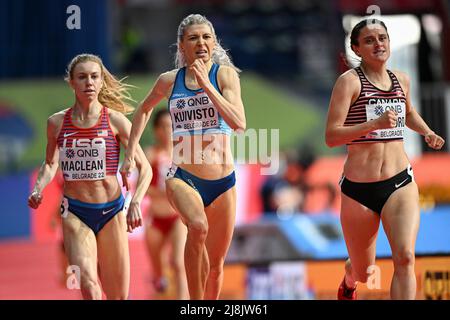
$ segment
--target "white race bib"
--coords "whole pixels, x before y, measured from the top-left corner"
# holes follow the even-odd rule
[[[214,105],[205,92],[203,92],[194,96],[175,99],[170,100],[170,111],[172,115],[174,134],[194,130],[203,130],[215,128],[219,128],[219,115],[217,110]]]
[[[106,145],[104,139],[100,138],[95,138],[92,142],[87,139],[78,139],[81,140],[86,140],[79,143],[75,139],[73,143],[74,147],[71,148],[67,147],[60,148],[60,166],[63,172],[63,175],[66,181],[89,180],[100,180],[106,178]]]
[[[383,115],[383,113],[389,110],[395,111],[397,114],[397,122],[396,127],[387,129],[379,129],[371,132],[367,134],[366,138],[381,140],[389,139],[404,138],[404,131],[406,120],[406,107],[404,101],[395,101],[398,99],[389,99],[393,101],[386,102],[386,99],[371,99],[367,105],[366,103],[366,111],[367,121],[377,119]]]

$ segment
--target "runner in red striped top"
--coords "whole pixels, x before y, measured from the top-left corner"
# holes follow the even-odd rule
[[[72,272],[78,277],[77,281],[84,299],[102,299],[102,288],[108,299],[127,299],[129,290],[130,266],[127,233],[142,224],[140,204],[147,190],[152,176],[151,169],[140,146],[137,149],[136,166],[139,170],[139,177],[136,190],[131,200],[128,211],[125,207],[125,201],[117,176],[120,143],[127,148],[131,124],[124,114],[134,110],[127,102],[127,87],[107,71],[99,57],[87,53],[75,57],[69,65],[66,79],[75,93],[75,104],[70,108],[53,114],[47,121],[47,147],[46,158],[41,168],[33,191],[27,200],[30,207],[37,208],[42,201],[42,191],[55,175],[59,163],[64,176],[63,199],[61,207],[64,247]],[[98,280],[100,275],[101,288]]]
[[[100,117],[95,125],[89,128],[82,128],[73,124],[72,119],[72,108],[66,110],[62,127],[59,135],[57,141],[60,152],[60,166],[66,181],[83,180],[94,180],[105,179],[107,175],[116,176],[118,167],[120,150],[120,145],[115,136],[110,124],[107,108],[102,106]]]
[[[408,76],[401,72],[387,70],[386,64],[390,55],[390,41],[386,26],[382,21],[375,19],[369,19],[359,22],[353,29],[351,35],[351,48],[361,59],[361,65],[342,74],[336,82],[330,101],[326,131],[326,144],[331,147],[347,144],[348,156],[345,164],[341,181],[341,223],[349,255],[345,268],[346,272],[338,291],[338,299],[356,300],[356,282],[367,282],[369,275],[375,271],[376,245],[377,232],[381,220],[391,246],[394,268],[390,294],[392,299],[414,299],[416,295],[416,282],[414,270],[414,251],[420,217],[418,198],[418,189],[413,177],[413,173],[403,146],[403,133],[406,126],[422,135],[430,148],[439,150],[443,146],[444,140],[430,129],[411,104],[409,80]]]
[[[386,70],[393,84],[389,90],[383,90],[378,88],[367,79],[360,66],[355,69],[361,84],[360,94],[354,103],[350,106],[344,126],[352,126],[366,122],[377,118],[383,114],[386,109],[392,110],[397,113],[397,124],[395,128],[391,128],[375,130],[346,144],[374,142],[393,140],[403,140],[404,135],[405,119],[406,97],[400,84],[397,78],[393,72]]]

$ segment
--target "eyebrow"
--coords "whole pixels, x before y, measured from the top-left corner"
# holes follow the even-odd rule
[[[90,72],[89,72],[80,71],[76,73],[80,75],[89,74],[98,74],[99,72],[98,71]]]
[[[369,39],[372,38],[376,38],[376,36],[372,35],[371,35],[364,37],[363,40]],[[387,36],[387,35],[386,33],[382,33],[377,36]]]
[[[192,33],[194,34],[189,34],[186,36],[190,37],[193,36],[197,36],[200,34],[196,33]],[[208,35],[212,36],[212,33],[206,32],[208,33],[203,33],[199,35]]]

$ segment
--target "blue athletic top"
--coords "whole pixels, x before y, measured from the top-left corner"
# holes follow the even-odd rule
[[[168,102],[168,109],[171,116],[173,137],[184,135],[213,134],[220,133],[230,135],[232,130],[222,117],[206,93],[202,88],[195,90],[188,89],[185,84],[185,78],[186,68],[184,67],[178,70],[171,95]],[[220,92],[217,80],[217,75],[219,68],[219,64],[213,64],[209,73],[209,78],[214,87]]]

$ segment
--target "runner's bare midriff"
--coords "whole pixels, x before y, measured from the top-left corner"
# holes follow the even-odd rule
[[[121,190],[118,180],[116,176],[107,176],[104,180],[84,181],[65,181],[64,188],[64,195],[70,198],[78,200],[83,202],[90,203],[104,203],[116,200],[120,196]]]
[[[202,179],[214,180],[222,178],[230,174],[234,169],[233,159],[230,148],[230,136],[223,134],[206,134],[204,135],[181,136],[174,141],[173,156],[173,161],[177,166]]]
[[[373,143],[348,145],[348,156],[344,168],[344,174],[346,178],[354,182],[374,182],[388,179],[407,168],[409,161],[403,147],[403,141],[394,141],[390,142]]]

